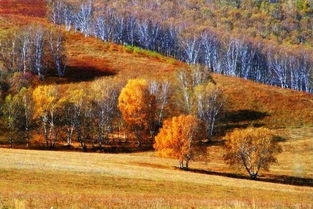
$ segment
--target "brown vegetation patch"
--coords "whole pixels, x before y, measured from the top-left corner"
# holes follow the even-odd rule
[[[46,4],[44,0],[1,0],[0,5],[0,14],[13,14],[26,16],[37,17],[45,17],[46,15]]]

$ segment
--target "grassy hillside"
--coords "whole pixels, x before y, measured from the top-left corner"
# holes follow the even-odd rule
[[[231,170],[221,162],[221,150],[211,147],[210,162],[202,162],[192,163],[191,168],[199,170],[205,169],[210,172],[204,173],[188,172],[175,169],[177,162],[173,160],[156,158],[152,153],[120,154],[98,154],[44,151],[12,150],[0,149],[0,179],[0,203],[2,207],[25,208],[83,208],[213,208],[312,208],[313,188],[305,186],[296,186],[266,182],[269,181],[278,182],[289,175],[299,176],[284,182],[295,183],[313,176],[312,165],[313,159],[307,156],[313,156],[312,141],[313,134],[306,129],[290,130],[286,135],[287,139],[282,144],[285,152],[279,156],[279,165],[273,167],[270,174],[262,171],[261,181],[253,181],[242,179],[240,170],[236,172],[237,176],[227,177]],[[312,186],[313,182],[306,181]]]
[[[126,79],[128,78],[141,77],[147,77],[151,78],[156,77],[168,77],[170,73],[174,72],[175,70],[184,66],[185,65],[172,58],[166,57],[154,52],[144,50],[134,47],[127,47],[101,41],[91,37],[87,38],[80,34],[76,33],[68,33],[67,36],[66,48],[68,57],[68,68],[69,70],[67,76],[77,81],[92,79],[99,76],[112,75],[122,77]]]
[[[226,111],[230,111],[225,116],[226,121],[233,123],[238,123],[242,125],[264,125],[276,128],[292,126],[299,127],[312,125],[313,111],[313,98],[311,94],[307,93],[299,92],[261,84],[238,78],[229,77],[220,75],[213,75],[213,79],[219,84],[220,84],[224,92],[226,99]]]

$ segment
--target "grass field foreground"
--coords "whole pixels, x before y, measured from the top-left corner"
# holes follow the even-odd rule
[[[175,167],[177,163],[175,160],[158,158],[151,152],[127,154],[112,154],[42,151],[0,149],[0,202],[3,208],[135,208],[313,208],[313,187],[307,186],[297,186],[227,177],[220,175],[203,174],[179,170]],[[280,174],[300,176],[309,178],[313,177],[312,164],[313,148],[312,143],[313,135],[309,130],[305,131],[296,129],[285,132],[288,137],[285,141],[281,143],[285,152],[279,156],[279,164],[273,166],[270,172],[262,172],[261,176]],[[226,167],[221,160],[221,156],[217,154],[220,150],[211,147],[210,160],[206,162],[193,162],[190,168],[195,169],[212,170],[218,172],[235,172]],[[303,172],[296,173],[293,165],[302,165]],[[302,145],[307,142],[307,146]],[[299,160],[296,164],[295,159]]]

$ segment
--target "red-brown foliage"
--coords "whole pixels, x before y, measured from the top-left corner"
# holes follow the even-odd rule
[[[15,1],[11,0],[1,0],[0,5],[0,14],[4,14],[6,15],[10,14],[27,16],[36,17],[45,17],[46,15],[46,8],[45,1],[41,0],[19,0]]]

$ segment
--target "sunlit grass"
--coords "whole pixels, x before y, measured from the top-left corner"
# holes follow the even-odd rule
[[[224,208],[312,208],[313,188],[304,186],[296,186],[247,180],[214,175],[201,174],[178,170],[174,167],[178,164],[175,160],[158,158],[151,152],[128,154],[105,154],[89,153],[42,151],[0,149],[0,201],[3,206],[14,208],[17,203],[29,208],[81,208]],[[290,175],[308,177],[312,177],[312,167],[309,158],[312,154],[312,149],[307,144],[312,144],[313,134],[308,132],[304,134],[305,130],[282,130],[288,138],[281,144],[286,152],[279,155],[279,164],[275,165],[269,172],[262,172],[261,175]],[[221,158],[222,150],[217,147],[210,147],[210,162],[193,162],[190,168],[209,170],[221,172],[242,172],[230,169],[223,162]],[[291,165],[297,156],[304,169],[302,174],[296,173]],[[290,151],[290,143],[293,144],[294,149]],[[302,143],[303,140],[307,143],[305,147]]]

